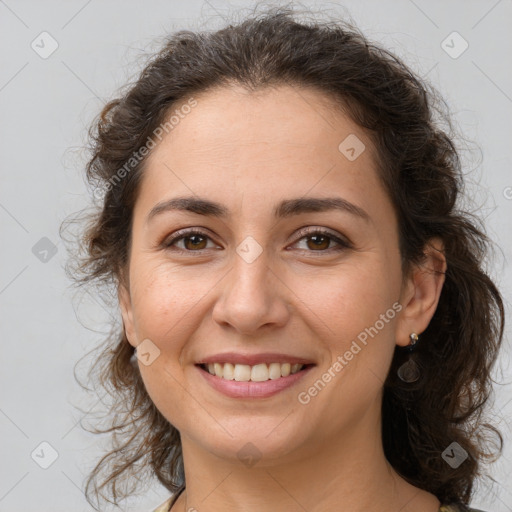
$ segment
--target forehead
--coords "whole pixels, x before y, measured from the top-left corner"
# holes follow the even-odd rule
[[[146,163],[138,202],[144,210],[149,210],[156,202],[168,197],[196,194],[226,203],[254,201],[267,206],[269,212],[276,197],[303,196],[310,192],[316,195],[332,195],[333,190],[340,192],[349,200],[356,200],[357,195],[364,195],[366,202],[376,201],[383,192],[377,176],[374,149],[368,135],[336,106],[332,99],[315,90],[289,86],[280,86],[250,93],[241,87],[218,88],[194,96],[197,105],[180,116],[179,121],[151,152]],[[355,159],[347,157],[345,140],[358,151]]]
[[[165,136],[165,140],[153,151],[153,157],[160,156],[168,152],[169,146],[174,142],[173,152],[180,152],[177,146],[194,147],[194,154],[188,156],[194,158],[213,154],[233,158],[248,155],[258,154],[260,144],[266,144],[273,157],[281,146],[283,154],[287,148],[295,147],[297,152],[310,152],[328,148],[337,152],[339,143],[349,134],[356,134],[363,138],[368,138],[361,128],[342,112],[343,105],[315,89],[295,86],[282,85],[255,91],[248,91],[240,86],[221,87],[195,95],[197,105],[181,118],[176,126]],[[172,111],[179,110],[180,107],[174,107]],[[174,120],[179,121],[175,115]],[[287,151],[289,157],[293,156]]]

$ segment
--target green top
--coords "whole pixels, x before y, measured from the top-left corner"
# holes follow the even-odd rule
[[[466,507],[454,504],[449,505],[441,505],[438,512],[484,512],[479,510]],[[181,493],[185,488],[181,488],[176,494],[172,496],[159,506],[152,512],[169,512],[171,508],[174,504]]]

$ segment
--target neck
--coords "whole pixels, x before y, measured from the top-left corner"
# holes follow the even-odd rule
[[[270,460],[263,457],[249,468],[238,462],[218,457],[183,435],[181,436],[185,470],[186,488],[174,506],[172,511],[191,510],[214,512],[260,512],[267,509],[276,512],[304,511],[313,512],[338,512],[345,509],[354,512],[438,512],[439,502],[435,496],[408,483],[395,472],[385,458],[380,433],[380,418],[369,418],[343,433],[333,432],[330,438],[307,443],[308,448]]]

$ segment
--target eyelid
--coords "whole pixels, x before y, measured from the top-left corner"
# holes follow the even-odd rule
[[[326,250],[312,251],[314,250],[302,250],[311,253],[326,254],[330,254],[333,252],[339,252],[345,249],[351,249],[355,247],[350,240],[345,236],[328,228],[317,226],[309,226],[309,227],[300,229],[295,235],[296,239],[293,246],[307,236],[312,236],[317,234],[326,236],[336,243],[338,247],[332,247]]]
[[[300,251],[310,253],[318,253],[318,256],[325,254],[331,254],[334,252],[340,252],[346,249],[350,249],[354,247],[351,241],[345,236],[328,228],[317,226],[310,226],[299,229],[294,235],[295,240],[292,245],[296,244],[308,236],[319,235],[324,235],[334,241],[337,246],[322,250],[314,251],[316,250],[299,249]],[[201,226],[195,226],[180,229],[165,238],[160,242],[159,247],[165,249],[172,250],[173,244],[186,238],[191,236],[198,235],[216,243],[209,230]],[[201,255],[206,251],[211,249],[188,250],[177,248],[177,252]]]
[[[193,227],[183,228],[178,230],[170,235],[164,237],[158,246],[165,249],[173,246],[170,244],[173,244],[183,239],[191,236],[198,235],[206,238],[216,243],[213,238],[208,229],[201,226]],[[199,251],[183,251],[185,252],[194,253],[192,252],[201,253],[206,249],[203,249]]]

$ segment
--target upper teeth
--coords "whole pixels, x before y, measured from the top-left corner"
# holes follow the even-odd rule
[[[281,363],[259,364],[253,366],[241,364],[221,363],[211,363],[207,365],[209,373],[228,380],[243,381],[265,381],[271,379],[276,379],[296,373],[301,370],[304,365],[300,364]]]

